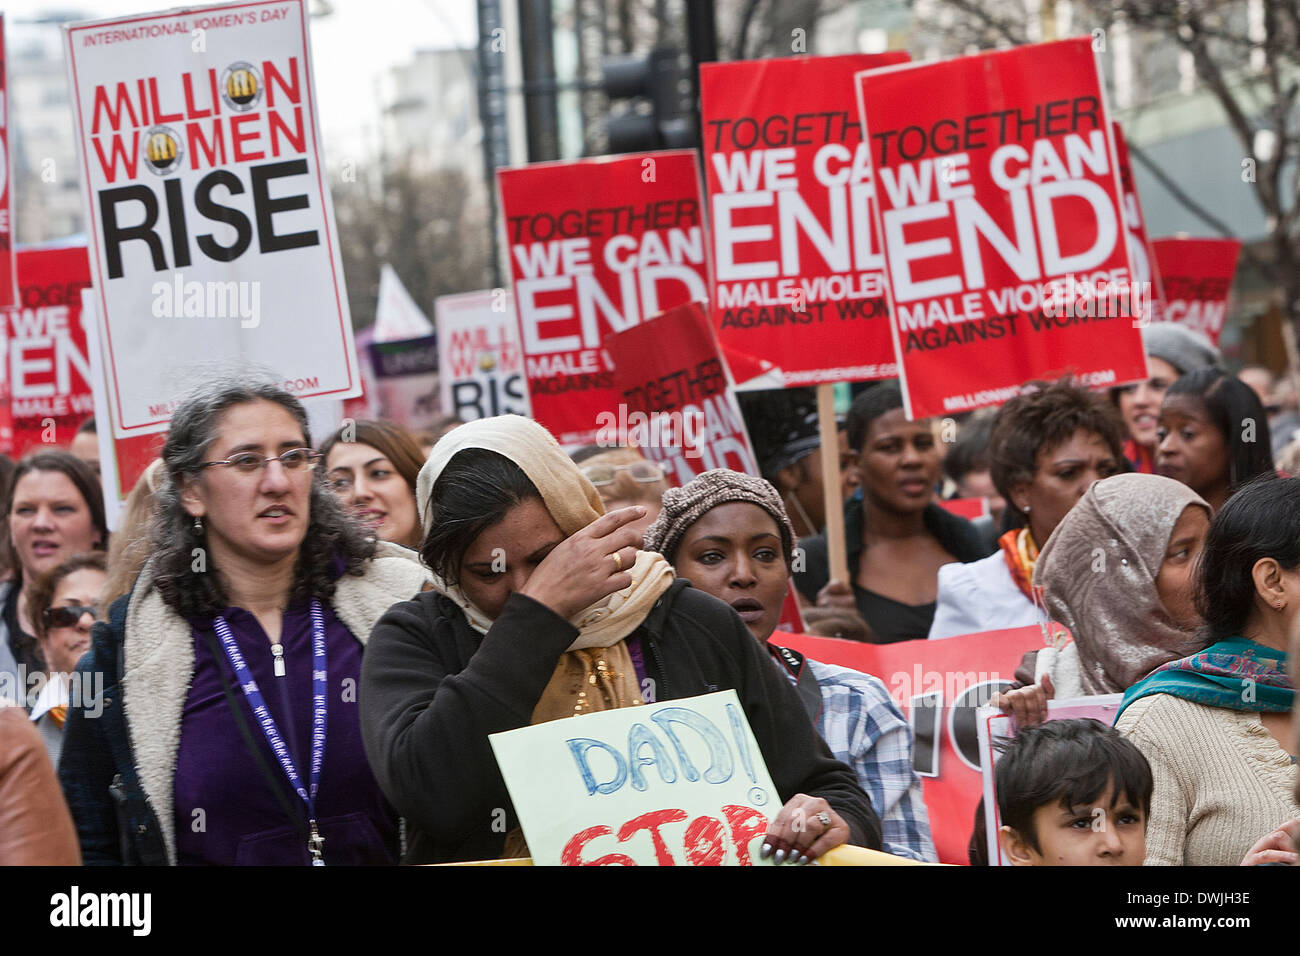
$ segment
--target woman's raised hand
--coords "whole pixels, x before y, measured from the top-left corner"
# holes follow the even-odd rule
[[[604,597],[631,585],[631,569],[644,534],[640,530],[625,527],[645,515],[645,508],[636,505],[607,513],[560,543],[540,563],[519,592],[545,605],[567,620],[579,611]]]
[[[1004,714],[1013,717],[1018,728],[1043,723],[1047,718],[1047,702],[1054,698],[1055,690],[1049,675],[1044,673],[1038,683],[993,695],[989,702],[989,706],[1001,709]]]

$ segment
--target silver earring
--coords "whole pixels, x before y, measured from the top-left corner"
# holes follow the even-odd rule
[[[203,533],[203,525],[201,516],[195,515],[192,526],[194,534],[200,537]]]

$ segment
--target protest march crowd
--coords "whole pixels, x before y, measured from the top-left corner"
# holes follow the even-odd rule
[[[992,414],[969,417],[951,443],[937,439],[938,421],[905,419],[896,383],[872,383],[855,397],[843,424],[848,453],[838,452],[850,580],[828,580],[826,541],[803,503],[819,444],[811,396],[795,390],[746,404],[763,477],[715,468],[674,489],[638,449],[589,447],[568,456],[542,426],[520,415],[496,416],[417,435],[389,421],[357,422],[315,445],[301,403],[274,385],[251,379],[207,382],[176,408],[161,456],[136,485],[120,530],[107,534],[92,442],[3,461],[7,553],[0,666],[15,687],[24,672],[45,676],[31,707],[5,707],[0,860],[6,863],[250,864],[443,862],[529,855],[488,737],[521,726],[734,687],[785,806],[764,833],[764,852],[802,864],[845,842],[917,861],[937,860],[908,723],[880,677],[809,658],[773,640],[793,581],[808,632],[857,642],[938,641],[1050,619],[1066,626],[1074,640],[1027,653],[1013,685],[991,701],[1018,723],[996,766],[1000,850],[1016,865],[1296,863],[1300,824],[1288,648],[1300,630],[1300,482],[1275,466],[1268,431],[1270,397],[1221,369],[1208,342],[1172,324],[1146,330],[1153,377],[1105,395],[1066,381],[1036,383]],[[1050,718],[1049,701],[1122,693],[1117,722]],[[1002,500],[1001,515],[972,522],[941,507],[975,488]],[[982,809],[973,822],[969,862],[988,865]],[[1239,421],[1258,421],[1260,442],[1242,443]],[[351,706],[331,690],[352,684]]]
[[[482,293],[475,327],[420,329],[368,348],[381,389],[359,373],[328,198],[321,190],[304,3],[255,3],[238,23],[265,36],[265,59],[237,60],[235,34],[214,35],[199,71],[183,9],[130,28],[81,23],[66,30],[91,236],[80,257],[95,414],[28,434],[0,466],[0,864],[380,865],[532,860],[540,864],[1300,865],[1300,718],[1293,717],[1300,629],[1300,403],[1289,375],[1234,363],[1218,349],[1222,321],[1197,324],[1137,258],[1196,288],[1180,238],[1160,255],[1122,208],[1137,208],[1120,129],[1107,118],[1096,58],[1085,37],[916,65],[900,53],[711,64],[699,72],[705,159],[686,149],[500,170],[498,179],[513,298]],[[192,138],[184,159],[163,120],[168,95],[199,87],[241,121],[265,119],[275,164]],[[189,297],[170,252],[199,288],[256,277],[256,312],[190,327]],[[236,249],[186,223],[185,190],[198,183],[197,207],[239,233]],[[411,357],[432,354],[443,389],[402,392]],[[311,404],[342,396],[369,409],[320,429]],[[100,140],[148,130],[150,170]],[[1133,277],[1157,315],[1106,312]],[[213,184],[241,196],[246,172],[255,222],[211,200]],[[159,82],[126,73],[154,62],[185,63]],[[946,93],[960,85],[974,113],[953,118]],[[234,357],[237,370],[199,376],[205,362]],[[158,272],[168,315],[149,311]]]

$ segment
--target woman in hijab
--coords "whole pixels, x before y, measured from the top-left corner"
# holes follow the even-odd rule
[[[795,690],[772,666],[733,609],[677,580],[661,555],[636,549],[640,534],[626,525],[642,516],[639,506],[604,515],[599,494],[543,427],[520,416],[501,416],[465,424],[442,437],[420,474],[417,496],[425,537],[420,554],[436,576],[435,590],[393,606],[374,629],[363,667],[360,703],[365,746],[382,788],[408,821],[409,862],[441,862],[525,855],[527,849],[488,738],[492,734],[570,716],[736,688],[784,805],[767,830],[765,852],[802,863],[845,841],[880,848],[880,823],[850,770],[833,759],[804,712]]]
[[[1183,484],[1157,475],[1123,474],[1095,482],[1058,525],[1037,558],[1033,585],[1042,589],[1048,616],[1068,628],[1074,640],[1063,646],[1040,649],[1022,677],[1030,685],[998,696],[993,701],[1025,724],[1045,719],[1047,699],[1120,693],[1155,668],[1199,647],[1196,629],[1202,623],[1195,606],[1192,574],[1209,526],[1209,505]]]
[[[1300,816],[1300,807],[1292,790],[1296,769],[1295,743],[1288,724],[1296,693],[1288,672],[1287,644],[1300,619],[1300,479],[1259,479],[1236,493],[1216,516],[1206,542],[1197,577],[1196,601],[1205,621],[1205,632],[1194,653],[1162,664],[1126,691],[1115,726],[1137,745],[1151,763],[1155,784],[1147,835],[1147,865],[1234,865],[1259,848],[1256,838]]]

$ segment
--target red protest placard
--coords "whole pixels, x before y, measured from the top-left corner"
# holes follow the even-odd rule
[[[0,12],[0,308],[7,308],[15,305],[17,285],[17,270],[15,253],[12,193],[13,166],[10,151],[7,68],[4,16]]]
[[[1164,295],[1161,319],[1185,325],[1203,334],[1217,346],[1224,323],[1229,295],[1235,274],[1242,243],[1236,239],[1164,238],[1151,242],[1161,277]]]
[[[606,335],[626,330],[676,305],[708,299],[708,266],[696,153],[690,149],[537,165],[498,171],[503,219],[533,416],[567,446],[595,440],[598,413],[618,409],[611,369],[600,347]]]
[[[880,243],[873,219],[871,169],[856,113],[852,79],[857,72],[908,60],[902,52],[702,64],[700,74],[706,177],[714,255],[713,322],[725,354],[756,357],[777,366],[787,387],[839,381],[890,378],[896,374],[893,344],[888,324]]]
[[[968,846],[982,789],[980,758],[975,715],[977,707],[987,703],[992,694],[1009,686],[1024,652],[1044,646],[1043,633],[1038,625],[962,636],[940,641],[917,640],[880,645],[777,632],[770,639],[776,645],[792,647],[813,659],[854,669],[881,679],[908,721],[914,735],[913,766],[921,778],[932,833],[940,863],[967,864]]]
[[[892,324],[908,415],[913,418],[964,411],[1005,401],[1027,380],[1072,373],[1089,385],[1113,385],[1145,376],[1145,357],[1134,308],[1115,157],[1096,58],[1088,37],[964,57],[933,64],[890,67],[857,75],[857,90],[875,178],[877,218],[884,241]]]
[[[1122,193],[1124,218],[1130,260],[1134,279],[1140,286],[1143,303],[1153,309],[1151,320],[1158,320],[1157,310],[1164,299],[1160,275],[1148,235],[1135,180],[1132,171],[1128,146],[1121,125],[1116,122],[1112,126]]]
[[[596,443],[611,447],[634,445],[663,466],[670,483],[678,487],[702,472],[716,468],[726,468],[758,476],[759,471],[725,364],[720,356],[702,305],[692,302],[655,317],[653,323],[645,323],[607,337],[604,345],[614,365],[613,380],[618,409],[598,413]]]
[[[86,335],[81,322],[81,290],[92,285],[86,245],[21,249],[17,256],[19,275],[19,305],[8,312],[10,395],[14,433],[14,457],[19,457],[32,446],[68,447],[82,421],[94,413]]]

